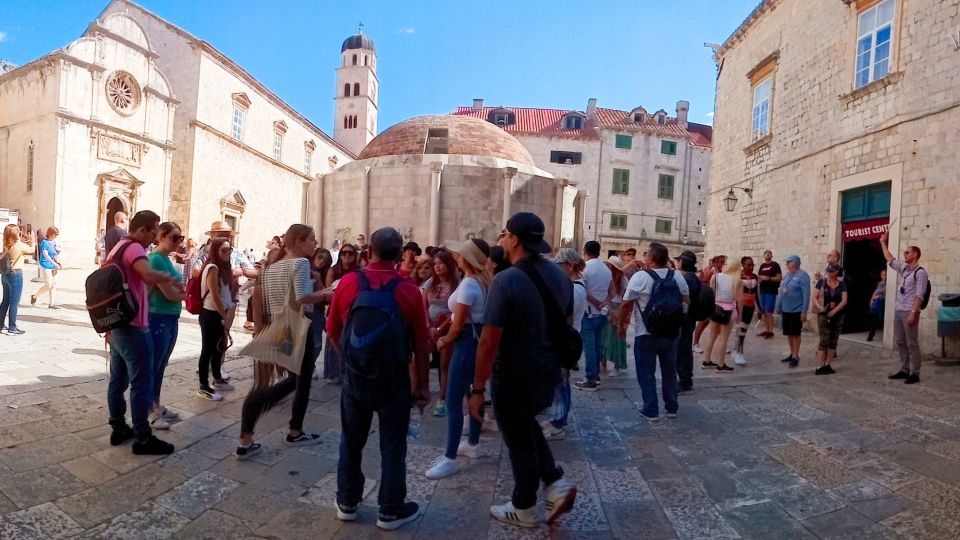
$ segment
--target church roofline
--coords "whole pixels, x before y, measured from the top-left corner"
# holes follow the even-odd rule
[[[241,66],[210,44],[136,3],[129,0],[112,0],[100,14],[98,19],[102,18],[113,4],[121,4],[134,8],[164,24],[171,30],[185,38],[198,44],[202,50],[238,77],[243,79],[275,105],[303,124],[308,130],[312,130],[327,142],[345,154],[352,159],[356,159],[357,155],[337,141],[270,90]]]
[[[749,30],[767,13],[773,10],[780,4],[782,0],[761,0],[759,4],[755,7],[747,17],[722,44],[716,51],[715,56],[719,59],[732,48],[737,43],[742,40]]]

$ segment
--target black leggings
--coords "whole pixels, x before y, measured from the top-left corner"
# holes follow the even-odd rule
[[[291,393],[295,391],[292,407],[291,419],[289,425],[290,429],[301,431],[308,404],[316,358],[315,354],[312,328],[308,331],[300,375],[289,373],[287,377],[271,386],[252,390],[245,399],[242,407],[241,434],[252,433],[260,416],[272,408]]]
[[[202,345],[198,364],[200,388],[211,390],[209,383],[209,373],[212,369],[214,379],[221,379],[221,359],[223,353],[221,349],[225,336],[223,319],[217,311],[203,308],[199,316],[199,323],[201,331]]]

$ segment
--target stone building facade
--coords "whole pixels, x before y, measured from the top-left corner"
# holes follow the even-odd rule
[[[160,204],[155,209],[184,227],[186,234],[201,239],[213,220],[227,220],[239,233],[237,245],[261,249],[265,240],[284,231],[289,224],[301,221],[306,213],[305,195],[307,187],[316,177],[350,161],[355,155],[290,106],[235,62],[211,45],[128,0],[112,0],[99,19],[122,13],[141,27],[156,54],[155,63],[166,74],[179,102],[173,122],[172,145],[176,148],[172,164],[169,213]]]
[[[341,64],[336,71],[334,128],[334,138],[355,154],[359,154],[363,149],[377,134],[379,81],[376,74],[377,60],[375,44],[371,38],[359,32],[344,41],[341,48]]]
[[[820,270],[827,250],[840,249],[851,283],[851,312],[862,315],[864,295],[871,291],[884,264],[876,238],[889,227],[891,252],[898,253],[911,244],[923,249],[922,265],[930,272],[934,299],[921,318],[921,343],[925,353],[939,352],[935,320],[938,293],[960,291],[960,159],[956,151],[960,138],[960,97],[956,64],[960,48],[960,0],[764,0],[717,51],[718,69],[712,185],[708,206],[707,252],[757,255],[771,247],[779,258],[793,252],[802,256],[809,271]],[[887,299],[895,297],[897,281],[888,279]],[[893,302],[886,302],[887,330],[891,328]],[[732,190],[737,204],[732,212],[724,208]],[[892,345],[892,331],[884,333],[884,343]]]
[[[582,208],[580,222],[571,222],[571,213],[563,226],[564,243],[580,246],[587,240],[599,240],[606,252],[612,253],[658,241],[666,244],[673,251],[702,249],[711,151],[711,127],[687,122],[689,103],[678,101],[676,116],[672,117],[662,110],[650,113],[641,107],[628,111],[597,107],[596,100],[590,99],[585,111],[510,107],[486,107],[480,98],[471,106],[458,107],[454,115],[478,118],[496,125],[516,138],[530,152],[538,166],[580,189],[565,204]]]
[[[162,70],[157,63],[157,54],[139,26],[131,18],[119,14],[104,17],[90,25],[84,37],[51,54],[0,75],[0,206],[19,210],[21,224],[41,231],[52,225],[58,227],[64,264],[92,264],[97,230],[111,225],[114,211],[153,207],[163,214],[174,187],[171,177],[174,146],[173,129],[177,101]]]
[[[423,116],[402,122],[385,131],[368,144],[356,160],[322,176],[310,186],[308,223],[314,226],[322,243],[329,246],[335,240],[353,242],[357,234],[370,232],[384,226],[398,227],[407,239],[426,245],[443,245],[473,237],[493,242],[509,217],[520,210],[537,213],[546,224],[546,237],[552,246],[560,246],[563,216],[574,212],[573,206],[564,204],[575,190],[537,166],[528,152],[515,138],[486,122],[472,118],[451,116]]]

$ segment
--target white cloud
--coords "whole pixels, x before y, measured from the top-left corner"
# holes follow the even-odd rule
[[[5,32],[0,31],[0,42],[2,42],[6,40],[8,36]]]
[[[706,113],[706,117],[711,118],[715,117],[714,116],[714,112],[712,111],[708,113]]]
[[[405,27],[400,29],[398,33],[405,34],[415,34],[417,30],[413,27]]]

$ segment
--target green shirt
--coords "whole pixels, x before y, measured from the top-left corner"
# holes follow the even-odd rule
[[[152,313],[168,315],[181,315],[182,302],[169,301],[158,287],[151,287],[149,295],[149,312]],[[174,276],[177,280],[182,282],[183,278],[181,273],[177,270],[169,257],[158,253],[150,253],[148,257],[149,265],[150,269]]]

